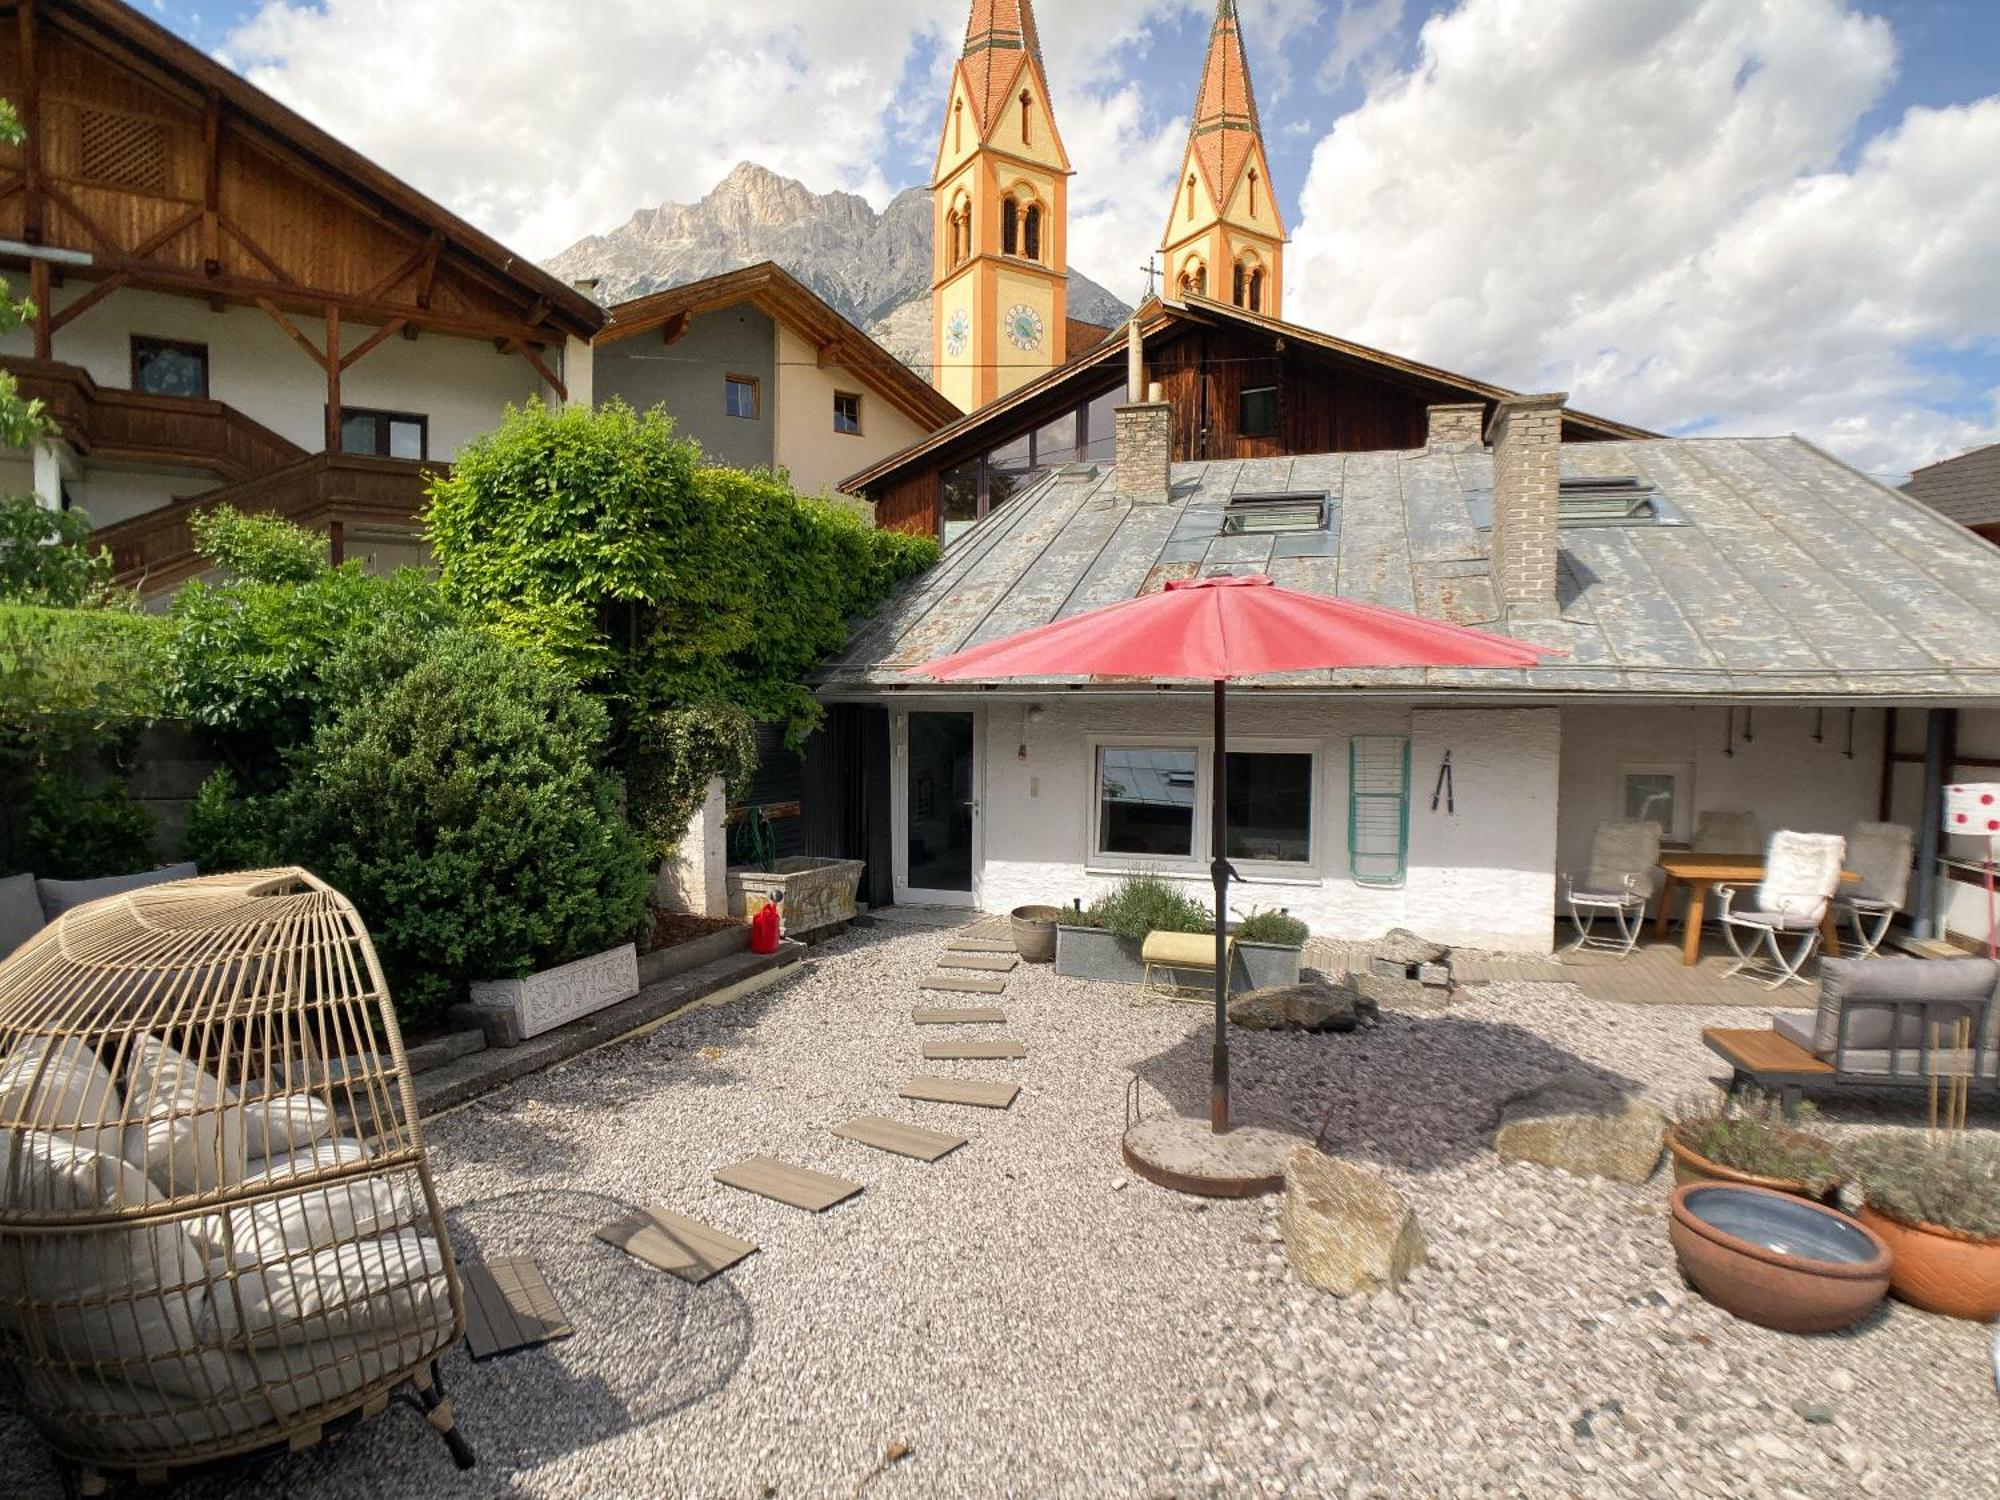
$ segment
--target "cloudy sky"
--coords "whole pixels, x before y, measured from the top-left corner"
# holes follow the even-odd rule
[[[2000,436],[2000,3],[1984,0],[1240,0],[1277,185],[1291,205],[1287,317],[1520,388],[1569,389],[1577,405],[1676,433],[1801,431],[1884,476]],[[150,0],[161,19],[483,227],[539,257],[664,199],[692,200],[744,158],[878,203],[928,176],[948,66],[963,32],[965,0],[316,0]],[[1139,289],[1176,174],[1213,0],[1044,0],[1039,12],[1057,114],[1073,159],[1072,262],[1130,299]]]

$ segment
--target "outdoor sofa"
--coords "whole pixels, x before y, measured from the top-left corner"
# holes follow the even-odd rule
[[[199,872],[194,862],[187,862],[131,874],[79,880],[55,880],[28,874],[0,877],[0,961],[4,959],[68,910],[108,896],[196,876]]]
[[[1751,1085],[1781,1098],[1789,1108],[1805,1093],[1928,1086],[1932,1076],[1967,1075],[1974,1094],[2000,1094],[2000,962],[1988,959],[1938,960],[1896,957],[1822,960],[1820,1001],[1816,1011],[1776,1013],[1769,1029],[1710,1028],[1703,1033],[1705,1045],[1732,1066],[1732,1090]],[[1970,1021],[1972,1046],[1955,1050],[1949,1044],[1955,1023]],[[1933,1026],[1946,1045],[1932,1050]]]

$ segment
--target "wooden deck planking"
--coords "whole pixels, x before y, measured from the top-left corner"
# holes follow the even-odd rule
[[[947,952],[958,953],[974,953],[1014,955],[1017,951],[1011,940],[958,938],[947,944]]]
[[[1004,1024],[1007,1018],[1005,1012],[996,1007],[915,1007],[912,1012],[912,1023],[919,1025],[945,1025]]]
[[[573,1335],[574,1330],[534,1258],[516,1255],[468,1264],[461,1268],[470,1358],[477,1361]]]
[[[1011,953],[947,953],[938,959],[937,964],[940,969],[978,971],[994,973],[1004,973],[1012,971],[1019,964],[1018,956]]]
[[[865,1186],[840,1177],[787,1163],[769,1156],[755,1155],[716,1170],[712,1175],[717,1182],[816,1213],[821,1212],[862,1192]]]
[[[981,975],[950,973],[941,973],[929,976],[919,984],[919,988],[928,991],[991,994],[1005,993],[1006,982],[1003,978]]]
[[[1002,1038],[991,1040],[954,1040],[926,1041],[921,1049],[924,1060],[1007,1060],[1025,1058],[1026,1048],[1018,1039]]]
[[[917,1076],[908,1080],[901,1091],[901,1096],[908,1099],[999,1109],[1008,1109],[1019,1092],[1019,1085],[1009,1083],[965,1080],[928,1076]]]
[[[833,1128],[833,1134],[877,1149],[927,1162],[933,1162],[966,1144],[968,1138],[876,1116],[862,1115]]]
[[[757,1245],[660,1206],[639,1209],[597,1230],[595,1235],[647,1264],[698,1285],[757,1251]]]

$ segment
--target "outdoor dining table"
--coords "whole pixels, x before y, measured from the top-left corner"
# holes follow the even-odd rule
[[[1666,939],[1673,909],[1673,897],[1677,886],[1688,887],[1682,955],[1683,966],[1696,966],[1700,955],[1701,928],[1710,889],[1719,884],[1756,885],[1766,873],[1763,855],[1706,853],[1680,850],[1662,851],[1658,863],[1664,874],[1655,931],[1658,938]],[[1835,912],[1830,903],[1821,921],[1823,952],[1830,957],[1841,956]],[[1843,882],[1860,880],[1856,871],[1842,870]]]

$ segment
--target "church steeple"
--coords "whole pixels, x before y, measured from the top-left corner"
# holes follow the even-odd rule
[[[934,225],[934,386],[967,411],[1002,396],[1065,359],[1067,180],[1071,170],[1052,112],[1031,0],[973,0],[963,53],[955,68],[932,184]]]
[[[1284,224],[1269,181],[1269,169],[1235,0],[1218,0],[1186,154],[1162,247],[1170,295],[1204,295],[1276,317],[1281,315]]]

